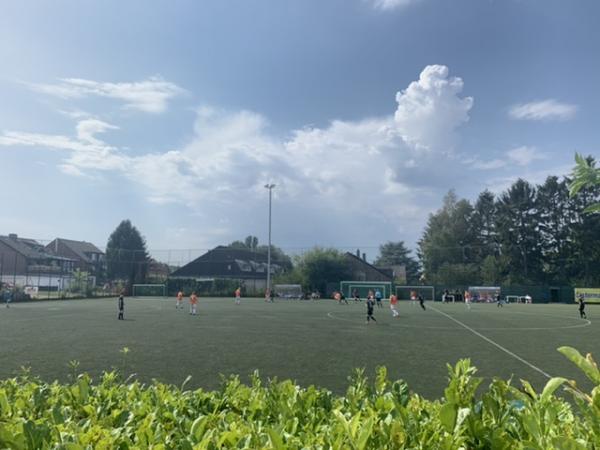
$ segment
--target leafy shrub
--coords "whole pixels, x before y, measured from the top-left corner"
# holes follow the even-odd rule
[[[495,379],[481,396],[475,394],[481,381],[468,360],[461,360],[454,366],[448,366],[449,379],[443,400],[430,401],[410,392],[405,382],[388,380],[385,368],[379,368],[375,380],[369,382],[361,370],[356,370],[344,397],[313,386],[303,389],[288,380],[263,382],[255,372],[248,387],[235,376],[225,379],[219,391],[187,390],[155,382],[147,386],[136,381],[124,382],[116,372],[106,372],[96,385],[87,374],[74,376],[70,384],[45,383],[27,374],[0,382],[0,448],[23,449],[197,449],[252,448],[294,449],[307,448],[332,449],[466,448],[521,449],[591,449],[600,446],[600,372],[591,356],[584,357],[573,349],[565,347],[558,349],[575,363],[596,386],[590,394],[579,390],[574,382],[559,377],[550,380],[539,394],[524,380],[520,389],[503,380]],[[554,394],[561,386],[574,397],[573,404]]]

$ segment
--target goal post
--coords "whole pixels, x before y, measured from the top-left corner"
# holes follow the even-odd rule
[[[132,284],[132,297],[167,297],[167,288],[165,284]]]
[[[391,282],[363,281],[340,281],[340,291],[346,298],[351,299],[353,296],[353,292],[356,290],[361,298],[366,298],[369,291],[375,292],[378,288],[382,294],[382,298],[389,298],[392,292],[392,286]]]
[[[399,300],[411,300],[411,293],[415,293],[417,296],[422,295],[425,301],[435,301],[435,290],[434,286],[396,286],[396,294]]]

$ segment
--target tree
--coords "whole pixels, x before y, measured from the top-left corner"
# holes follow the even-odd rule
[[[129,220],[123,220],[112,233],[109,238],[106,250],[107,271],[108,275],[111,279],[122,279],[127,281],[129,285],[144,282],[148,268],[149,258],[146,248],[145,240],[135,226],[133,226]]]
[[[428,222],[422,237],[418,244],[419,248],[418,252],[426,278],[431,283],[451,284],[457,282],[450,278],[456,276],[456,272],[464,272],[463,278],[469,277],[471,283],[478,282],[478,275],[472,275],[477,272],[476,265],[473,261],[473,250],[472,245],[475,240],[470,222],[473,212],[473,207],[466,199],[459,200],[452,189],[445,197],[443,207],[434,214],[430,215]]]
[[[387,242],[379,247],[380,254],[374,262],[374,265],[380,267],[389,267],[395,265],[405,265],[407,282],[410,283],[414,283],[418,280],[419,274],[419,265],[415,258],[410,256],[411,250],[407,249],[403,241],[397,242]]]
[[[539,229],[539,214],[536,201],[537,192],[535,187],[526,181],[519,179],[505,192],[501,196],[498,202],[498,216],[497,225],[501,254],[508,259],[508,280],[512,283],[531,283],[540,282],[543,277],[542,268],[542,241]]]
[[[322,293],[326,293],[328,283],[337,283],[351,278],[351,270],[345,258],[343,253],[335,249],[317,247],[303,254],[296,257],[294,270],[295,274],[295,279],[299,280],[305,290],[309,291],[318,290]]]

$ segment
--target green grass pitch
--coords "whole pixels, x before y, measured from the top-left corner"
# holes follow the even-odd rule
[[[555,348],[564,345],[573,346],[583,353],[592,352],[600,360],[600,331],[594,319],[600,308],[587,307],[590,321],[580,319],[576,305],[536,305],[512,304],[499,309],[493,304],[474,304],[469,312],[463,304],[426,303],[427,312],[408,302],[399,302],[399,319],[392,318],[386,301],[381,309],[375,308],[376,324],[365,324],[366,308],[364,302],[338,306],[333,300],[305,301],[277,301],[271,304],[258,299],[244,299],[236,306],[233,299],[199,298],[198,316],[189,316],[187,301],[183,311],[175,309],[175,299],[126,298],[125,321],[117,321],[117,299],[105,299],[22,303],[0,308],[0,377],[5,378],[19,373],[21,367],[30,367],[32,373],[46,380],[65,380],[71,372],[67,365],[72,359],[80,362],[79,370],[97,376],[101,371],[115,367],[146,382],[155,379],[179,385],[189,374],[193,377],[188,387],[217,388],[220,382],[219,374],[240,374],[243,380],[257,368],[263,377],[291,378],[304,386],[314,384],[342,393],[355,367],[364,367],[370,376],[378,364],[387,366],[390,378],[407,380],[411,389],[429,398],[441,396],[446,382],[446,364],[468,356],[479,369],[479,374],[488,380],[495,376],[528,379],[540,390],[546,380],[545,374],[574,378],[585,387],[589,387],[579,372]],[[120,351],[124,346],[131,350],[124,360]]]

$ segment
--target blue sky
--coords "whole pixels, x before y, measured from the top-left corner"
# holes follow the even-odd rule
[[[266,241],[267,182],[275,182],[273,243],[290,250],[317,245],[364,249],[374,258],[377,246],[388,240],[405,240],[411,247],[418,238],[429,213],[437,209],[449,188],[472,200],[485,188],[500,192],[518,177],[541,183],[548,174],[565,175],[572,165],[574,151],[600,156],[600,91],[597,86],[600,69],[600,3],[594,1],[534,0],[301,0],[274,1],[206,1],[3,2],[0,8],[0,174],[2,178],[0,234],[14,233],[43,240],[59,237],[87,240],[102,246],[121,219],[128,218],[144,233],[150,249],[205,249],[253,234]],[[164,259],[169,252],[154,252]]]

